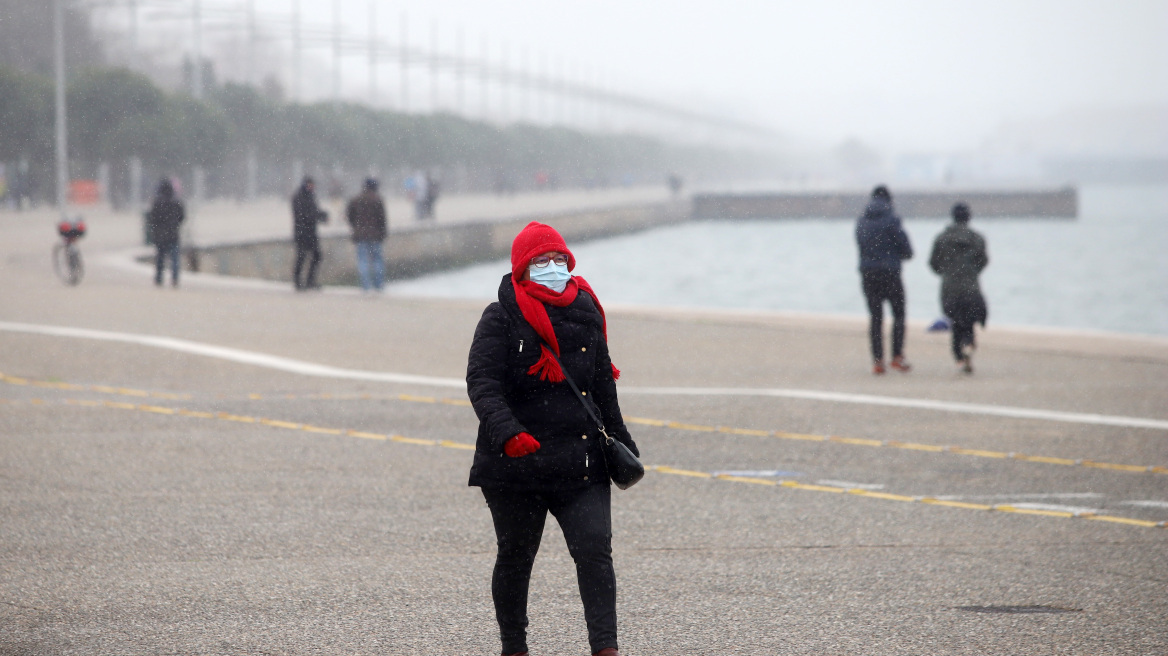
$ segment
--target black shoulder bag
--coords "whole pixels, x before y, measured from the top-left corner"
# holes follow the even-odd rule
[[[645,473],[644,466],[628,447],[621,442],[608,435],[602,421],[587,401],[583,393],[568,374],[566,370],[549,345],[548,352],[560,367],[566,381],[591,418],[595,421],[604,439],[602,443],[602,451],[609,475],[613,483],[622,490],[628,489],[642,479]]]

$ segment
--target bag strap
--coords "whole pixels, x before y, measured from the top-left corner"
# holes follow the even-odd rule
[[[566,381],[574,392],[576,397],[583,406],[589,415],[596,423],[600,431],[604,435],[607,444],[611,444],[615,440],[608,435],[602,421],[587,401],[584,394],[576,384],[553,350],[542,340],[540,341],[560,367]]]

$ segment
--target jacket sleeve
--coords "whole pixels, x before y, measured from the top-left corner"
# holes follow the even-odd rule
[[[593,391],[594,401],[598,407],[607,432],[612,437],[621,441],[636,455],[640,458],[640,453],[626,426],[619,406],[615,381],[613,377],[613,368],[606,341],[602,338],[599,346],[594,375]]]
[[[913,252],[909,238],[906,232],[901,225],[898,224],[897,229],[897,238],[898,242],[900,259],[905,260],[910,260],[913,256]]]
[[[983,238],[979,238],[978,243],[979,249],[977,254],[977,258],[975,262],[976,269],[979,274],[982,271],[988,266],[989,260],[985,242]]]
[[[492,451],[502,452],[504,443],[518,433],[527,432],[526,428],[516,420],[504,394],[505,377],[507,368],[509,321],[504,310],[496,303],[492,303],[485,310],[476,329],[469,355],[466,381],[470,400],[477,416],[486,428]]]
[[[933,245],[929,261],[929,265],[933,272],[937,274],[943,274],[941,239],[938,238]]]

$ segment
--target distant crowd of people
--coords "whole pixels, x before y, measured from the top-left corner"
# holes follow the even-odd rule
[[[887,367],[906,373],[912,369],[904,354],[906,301],[901,274],[901,262],[912,258],[913,252],[909,238],[894,210],[891,194],[886,186],[880,185],[873,190],[868,204],[857,222],[855,234],[859,249],[861,283],[869,313],[869,339],[875,375],[885,374]],[[952,352],[961,371],[967,374],[973,373],[972,356],[976,346],[974,324],[985,325],[988,315],[987,305],[980,289],[979,276],[989,262],[984,238],[968,226],[972,212],[967,204],[959,202],[951,208],[952,222],[935,240],[929,262],[930,268],[942,278],[941,301],[952,335]],[[886,366],[883,336],[883,306],[886,301],[890,306],[893,322],[891,334],[891,359]]]

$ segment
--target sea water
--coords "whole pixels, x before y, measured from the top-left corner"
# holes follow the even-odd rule
[[[990,263],[980,279],[988,303],[990,324],[1039,326],[1168,335],[1168,185],[1158,186],[1091,186],[1080,189],[1080,216],[1075,220],[1040,218],[973,218],[971,226],[987,239]],[[866,314],[857,267],[853,219],[821,219],[694,222],[581,244],[570,244],[578,264],[574,273],[587,278],[605,303],[714,308],[753,309],[852,315]],[[904,220],[916,255],[902,268],[910,318],[931,320],[940,316],[939,279],[927,266],[932,242],[950,220],[941,218]],[[511,267],[506,259],[392,284],[391,290],[398,294],[494,300],[501,277]]]

